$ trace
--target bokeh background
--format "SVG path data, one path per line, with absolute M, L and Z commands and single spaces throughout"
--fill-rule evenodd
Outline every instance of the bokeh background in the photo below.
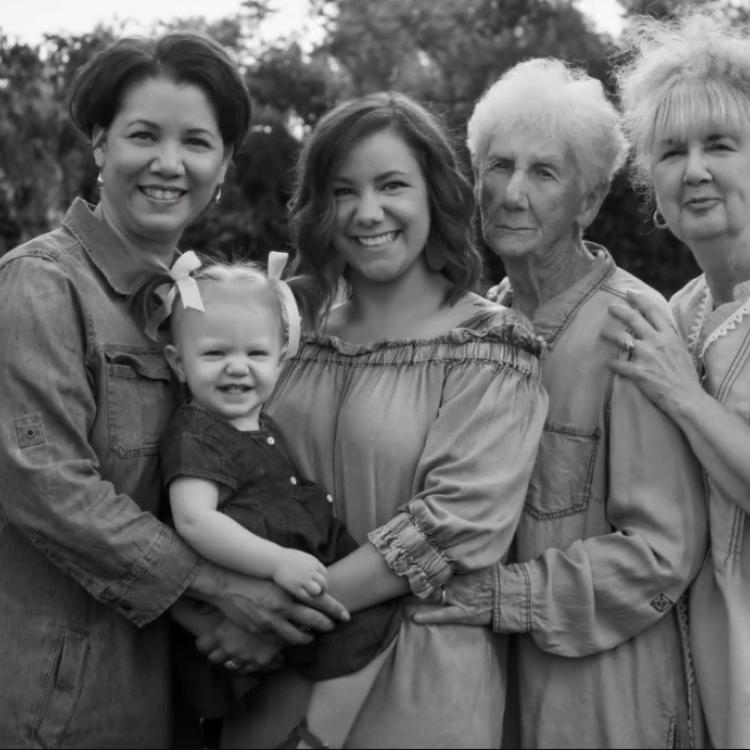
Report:
M 466 121 L 476 100 L 493 80 L 516 62 L 534 56 L 557 56 L 583 67 L 613 91 L 612 68 L 622 58 L 617 35 L 603 29 L 570 0 L 308 0 L 303 17 L 285 25 L 273 0 L 244 0 L 235 12 L 219 18 L 192 17 L 156 22 L 145 31 L 161 32 L 170 28 L 200 28 L 229 48 L 242 68 L 255 103 L 253 128 L 225 183 L 221 205 L 212 207 L 186 231 L 184 247 L 263 260 L 271 249 L 288 249 L 286 206 L 292 188 L 293 166 L 302 139 L 322 113 L 342 99 L 381 89 L 398 89 L 417 97 L 444 117 L 469 171 L 464 142 Z M 124 22 L 99 23 L 86 32 L 47 32 L 38 40 L 23 40 L 2 27 L 5 8 L 0 11 L 0 254 L 57 223 L 76 194 L 96 202 L 96 175 L 88 143 L 68 119 L 66 95 L 77 67 L 118 35 L 131 32 Z M 650 197 L 633 193 L 625 171 L 618 176 L 587 238 L 608 246 L 618 263 L 668 296 L 698 272 L 688 251 L 668 233 L 653 228 Z M 665 17 L 698 6 L 742 24 L 750 20 L 750 3 L 746 0 L 618 0 L 624 29 L 636 13 Z M 488 264 L 487 283 L 503 274 L 498 261 L 484 249 Z

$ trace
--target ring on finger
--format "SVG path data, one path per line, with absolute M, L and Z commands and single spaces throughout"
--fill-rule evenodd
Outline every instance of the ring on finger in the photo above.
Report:
M 623 351 L 627 354 L 627 358 L 631 360 L 635 346 L 635 340 L 631 333 L 626 333 L 625 339 L 622 344 Z
M 445 585 L 441 587 L 440 598 L 440 605 L 442 606 L 446 606 L 447 604 L 447 598 Z
M 229 659 L 224 662 L 224 666 L 226 669 L 233 670 L 237 670 L 241 667 L 240 666 L 237 662 L 231 659 Z

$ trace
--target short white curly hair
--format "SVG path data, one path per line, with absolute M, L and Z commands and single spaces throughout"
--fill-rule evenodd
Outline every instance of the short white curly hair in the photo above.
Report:
M 586 190 L 608 185 L 627 157 L 628 145 L 621 126 L 619 113 L 607 97 L 600 81 L 584 71 L 556 58 L 535 58 L 517 64 L 504 73 L 483 95 L 476 104 L 467 126 L 467 143 L 475 168 L 480 165 L 485 156 L 491 140 L 498 132 L 532 129 L 552 137 L 559 137 L 570 146 Z
M 615 70 L 624 124 L 634 148 L 633 178 L 636 185 L 650 187 L 650 167 L 658 142 L 664 138 L 683 139 L 692 134 L 707 132 L 718 127 L 732 133 L 747 131 L 750 124 L 750 28 L 731 28 L 727 19 L 704 12 L 692 12 L 668 21 L 661 21 L 645 16 L 634 18 L 623 36 L 622 44 L 629 59 Z

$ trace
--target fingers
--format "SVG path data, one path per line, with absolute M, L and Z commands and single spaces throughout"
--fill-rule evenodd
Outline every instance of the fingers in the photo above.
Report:
M 611 343 L 621 352 L 617 359 L 621 357 L 627 360 L 632 359 L 634 352 L 639 341 L 629 331 L 610 329 L 604 328 L 600 334 L 601 338 Z
M 286 643 L 292 645 L 304 645 L 313 641 L 314 637 L 306 627 L 300 628 L 283 618 L 277 618 L 269 622 L 269 626 L 272 632 Z M 333 625 L 328 621 L 331 627 L 325 628 L 316 628 L 319 630 L 332 629 Z
M 311 581 L 303 586 L 303 592 L 313 597 L 318 596 L 323 591 L 322 586 L 318 583 L 314 581 Z
M 350 615 L 346 608 L 337 600 L 325 591 L 310 601 L 310 606 L 323 615 L 329 623 L 331 618 L 336 621 L 350 621 Z M 315 628 L 318 629 L 331 629 L 333 625 L 332 621 L 329 628 Z
M 639 311 L 621 303 L 613 303 L 607 308 L 610 314 L 627 328 L 639 339 L 644 339 L 655 332 L 654 328 L 651 324 Z
M 628 301 L 653 329 L 660 331 L 671 328 L 671 322 L 666 314 L 664 313 L 662 305 L 640 292 L 633 290 L 629 290 L 626 295 Z

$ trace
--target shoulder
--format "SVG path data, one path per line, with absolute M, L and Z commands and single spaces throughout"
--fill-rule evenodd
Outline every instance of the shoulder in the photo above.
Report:
M 669 308 L 669 304 L 666 298 L 661 293 L 632 274 L 617 266 L 611 275 L 602 287 L 602 291 L 607 294 L 624 301 L 627 297 L 628 292 L 636 292 L 659 308 L 667 311 Z
M 63 227 L 57 227 L 51 231 L 33 238 L 4 254 L 0 260 L 0 271 L 17 261 L 32 262 L 36 260 L 38 266 L 42 266 L 57 262 L 64 256 L 80 247 L 79 241 Z
M 521 349 L 535 357 L 541 356 L 545 349 L 544 340 L 536 333 L 530 320 L 520 312 L 470 292 L 464 299 L 467 309 L 471 314 L 460 327 L 483 334 L 504 344 Z

